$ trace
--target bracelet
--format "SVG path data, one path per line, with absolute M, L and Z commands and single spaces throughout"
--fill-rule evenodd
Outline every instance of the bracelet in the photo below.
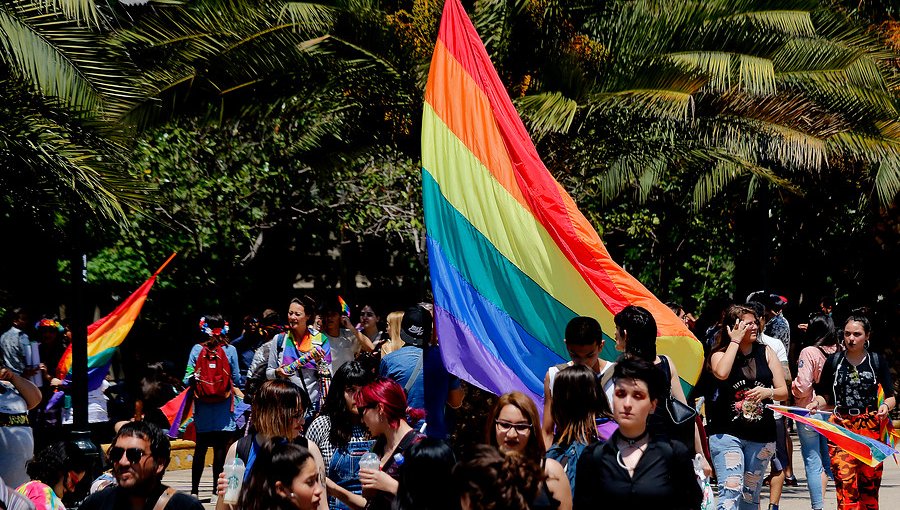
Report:
M 770 400 L 774 400 L 774 387 L 773 387 L 771 388 L 770 389 Z

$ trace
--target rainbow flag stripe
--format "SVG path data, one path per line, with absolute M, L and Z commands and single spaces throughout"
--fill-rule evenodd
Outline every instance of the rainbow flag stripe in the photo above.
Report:
M 565 325 L 576 315 L 592 316 L 601 323 L 607 340 L 602 354 L 607 360 L 618 357 L 612 339 L 614 315 L 628 304 L 640 305 L 650 310 L 659 325 L 658 350 L 673 359 L 686 389 L 699 377 L 704 350 L 680 319 L 611 259 L 594 228 L 578 210 L 573 200 L 547 171 L 459 0 L 446 0 L 425 94 L 422 137 L 423 193 L 429 260 L 435 304 L 436 326 L 449 372 L 493 393 L 521 390 L 539 402 L 543 400 L 543 378 L 548 367 L 568 359 L 563 340 Z
M 772 409 L 791 419 L 807 425 L 836 445 L 843 449 L 862 462 L 872 467 L 876 467 L 888 457 L 899 453 L 890 445 L 854 432 L 846 428 L 828 421 L 810 417 L 810 411 L 802 408 L 773 405 L 767 406 Z
M 126 337 L 138 316 L 143 305 L 158 275 L 174 257 L 174 252 L 156 272 L 114 310 L 109 314 L 88 326 L 88 391 L 99 388 L 109 370 L 109 366 L 113 355 Z M 72 379 L 72 349 L 71 344 L 64 353 L 57 367 L 57 377 L 63 380 L 68 384 Z

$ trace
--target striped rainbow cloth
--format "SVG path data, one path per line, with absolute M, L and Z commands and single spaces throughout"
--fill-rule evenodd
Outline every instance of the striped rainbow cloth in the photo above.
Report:
M 887 457 L 898 454 L 893 446 L 857 433 L 839 425 L 821 419 L 810 417 L 811 411 L 800 407 L 792 407 L 769 404 L 768 407 L 791 419 L 809 426 L 835 444 L 868 466 L 875 467 L 882 463 Z
M 100 387 L 109 370 L 112 356 L 124 340 L 132 327 L 158 275 L 177 254 L 173 253 L 151 277 L 109 314 L 88 326 L 88 390 L 90 391 Z M 72 349 L 71 344 L 64 353 L 57 367 L 57 377 L 67 384 L 71 383 L 72 377 Z
M 704 349 L 680 319 L 610 258 L 597 233 L 572 200 L 546 169 L 459 0 L 446 0 L 425 94 L 422 141 L 423 189 L 428 251 L 435 305 L 436 327 L 448 371 L 497 395 L 512 390 L 522 391 L 540 404 L 543 399 L 543 377 L 550 366 L 569 360 L 563 341 L 565 325 L 577 315 L 595 317 L 602 325 L 606 341 L 602 357 L 615 360 L 613 315 L 629 304 L 640 305 L 650 310 L 659 325 L 658 350 L 673 360 L 687 389 L 699 377 Z

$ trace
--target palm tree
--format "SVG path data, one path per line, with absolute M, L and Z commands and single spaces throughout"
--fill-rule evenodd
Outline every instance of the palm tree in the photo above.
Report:
M 764 182 L 798 194 L 823 171 L 847 172 L 866 181 L 881 205 L 892 204 L 900 188 L 900 127 L 894 93 L 898 84 L 888 61 L 896 56 L 848 18 L 813 1 L 772 2 L 744 0 L 689 1 L 685 0 L 632 0 L 601 4 L 541 3 L 532 30 L 549 32 L 555 47 L 532 49 L 522 83 L 529 84 L 517 102 L 538 137 L 547 137 L 551 149 L 550 165 L 565 178 L 593 180 L 605 202 L 630 189 L 641 201 L 668 175 L 693 183 L 693 204 L 700 207 L 735 181 L 745 180 L 749 196 Z
M 111 20 L 91 0 L 61 0 L 50 2 L 23 0 L 8 0 L 0 4 L 0 72 L 6 77 L 0 86 L 3 107 L 0 111 L 0 149 L 5 170 L 0 178 L 8 191 L 5 202 L 8 210 L 30 211 L 24 217 L 41 218 L 40 224 L 51 227 L 57 216 L 86 214 L 103 219 L 122 219 L 126 206 L 140 199 L 145 190 L 126 175 L 123 159 L 127 132 L 114 123 L 140 95 L 132 79 L 135 73 L 125 55 L 103 43 Z

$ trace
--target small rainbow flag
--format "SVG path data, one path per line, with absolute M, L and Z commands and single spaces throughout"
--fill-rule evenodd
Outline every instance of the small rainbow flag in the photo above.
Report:
M 177 254 L 173 253 L 141 286 L 108 315 L 88 326 L 88 390 L 90 391 L 100 387 L 109 370 L 111 359 L 115 351 L 123 342 L 133 325 L 158 275 Z M 72 346 L 70 345 L 64 353 L 57 367 L 57 377 L 69 384 L 72 379 Z
M 575 316 L 590 316 L 600 321 L 606 342 L 601 356 L 609 360 L 618 358 L 612 338 L 615 329 L 613 317 L 627 305 L 645 306 L 658 321 L 658 351 L 672 358 L 687 390 L 698 378 L 704 357 L 701 345 L 678 317 L 611 259 L 594 228 L 544 166 L 481 41 L 459 0 L 446 0 L 425 93 L 422 135 L 422 179 L 428 254 L 434 297 L 436 327 L 448 371 L 479 387 L 498 394 L 514 390 L 522 391 L 539 403 L 543 401 L 543 381 L 547 368 L 569 359 L 563 342 L 565 326 Z
M 859 434 L 839 425 L 820 419 L 810 417 L 811 411 L 804 408 L 774 405 L 769 404 L 768 407 L 800 423 L 808 425 L 836 445 L 843 449 L 862 462 L 872 467 L 879 465 L 888 457 L 899 453 L 891 446 L 879 441 Z
M 338 300 L 341 307 L 341 312 L 348 317 L 352 316 L 351 315 L 351 310 L 349 304 L 340 296 L 338 296 Z

